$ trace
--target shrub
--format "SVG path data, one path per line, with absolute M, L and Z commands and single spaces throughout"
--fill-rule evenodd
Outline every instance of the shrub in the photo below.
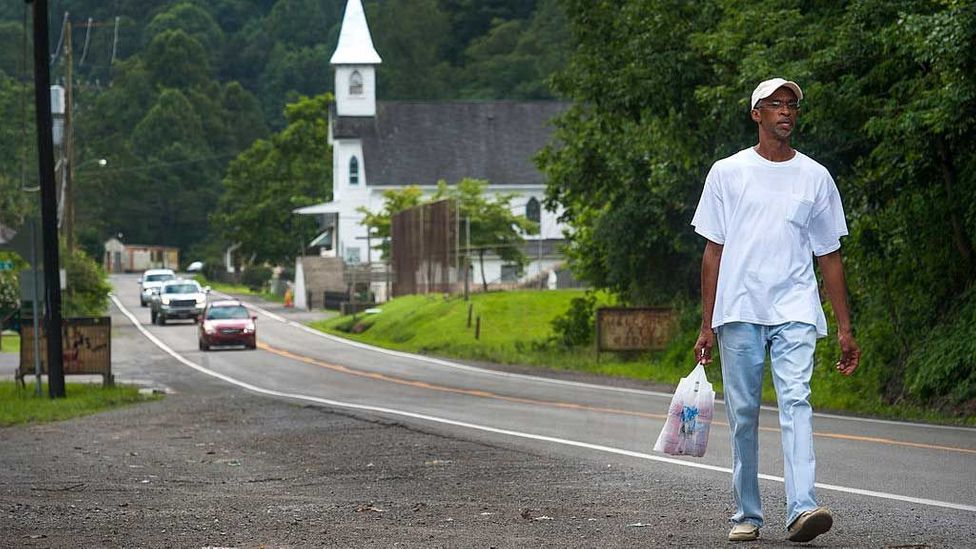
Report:
M 241 275 L 241 283 L 245 285 L 252 291 L 261 291 L 267 282 L 271 279 L 272 271 L 269 267 L 263 266 L 250 266 Z
M 553 330 L 552 340 L 567 348 L 583 346 L 592 343 L 594 335 L 594 311 L 597 299 L 594 293 L 588 291 L 583 297 L 573 298 L 567 311 L 563 314 L 553 319 L 551 323 Z
M 961 301 L 961 305 L 945 317 L 946 321 L 932 330 L 920 346 L 908 358 L 906 366 L 906 387 L 908 395 L 922 403 L 955 407 L 976 400 L 976 343 L 972 336 L 976 331 L 976 290 L 971 290 Z
M 67 287 L 62 296 L 62 313 L 64 317 L 102 316 L 106 313 L 108 305 L 108 294 L 111 288 L 107 281 L 105 272 L 100 265 L 93 260 L 80 248 L 69 254 L 66 249 L 62 248 L 61 262 L 67 277 Z

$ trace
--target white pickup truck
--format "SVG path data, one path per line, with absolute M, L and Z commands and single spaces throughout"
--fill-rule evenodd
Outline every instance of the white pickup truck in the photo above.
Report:
M 162 283 L 176 278 L 174 271 L 170 269 L 150 269 L 145 271 L 139 280 L 140 288 L 140 305 L 145 308 L 149 303 L 154 290 L 159 288 Z
M 202 288 L 195 280 L 173 279 L 164 282 L 153 294 L 150 301 L 151 313 L 151 323 L 165 325 L 168 319 L 179 318 L 184 319 L 192 319 L 195 323 L 199 321 L 200 316 L 207 302 L 207 295 L 210 291 L 210 287 Z

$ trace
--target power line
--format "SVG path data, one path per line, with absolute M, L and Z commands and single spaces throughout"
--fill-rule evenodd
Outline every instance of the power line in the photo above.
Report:
M 114 33 L 112 49 L 112 54 L 110 62 L 110 66 L 115 62 L 117 50 L 118 36 L 119 25 L 120 17 L 116 15 L 114 25 Z
M 137 166 L 114 168 L 105 168 L 98 171 L 102 173 L 114 172 L 116 173 L 129 172 L 148 171 L 157 167 L 161 167 L 188 164 L 213 160 L 236 157 L 237 156 L 229 153 L 224 155 L 217 155 L 181 161 L 168 162 L 148 163 Z
M 60 36 L 58 40 L 57 45 L 54 51 L 51 55 L 51 59 L 50 63 L 53 65 L 56 61 L 60 54 L 60 51 L 62 47 L 65 33 L 65 29 L 69 18 L 69 14 L 66 10 L 63 17 Z
M 85 61 L 87 54 L 90 42 L 92 26 L 93 18 L 89 17 L 87 21 L 87 28 L 83 50 L 81 57 L 79 61 L 79 67 L 83 65 Z

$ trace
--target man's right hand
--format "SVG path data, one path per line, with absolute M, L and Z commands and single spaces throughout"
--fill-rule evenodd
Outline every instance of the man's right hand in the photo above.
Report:
M 712 361 L 712 349 L 714 345 L 714 341 L 715 335 L 713 330 L 709 327 L 703 327 L 696 342 L 694 350 L 695 356 L 695 360 L 700 362 L 704 365 L 709 365 Z

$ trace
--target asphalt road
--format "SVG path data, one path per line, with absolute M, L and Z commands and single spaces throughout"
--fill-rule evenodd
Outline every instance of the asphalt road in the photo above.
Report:
M 673 521 L 667 542 L 682 545 L 712 545 L 724 542 L 726 514 L 731 507 L 728 432 L 721 403 L 717 403 L 708 454 L 702 458 L 675 458 L 652 453 L 650 449 L 662 425 L 671 395 L 634 384 L 624 387 L 595 378 L 540 377 L 381 350 L 320 334 L 302 326 L 303 313 L 287 312 L 273 306 L 257 306 L 259 350 L 198 351 L 194 323 L 172 323 L 162 327 L 150 325 L 148 309 L 139 307 L 135 277 L 114 277 L 116 306 L 112 318 L 116 326 L 137 324 L 140 329 L 116 333 L 113 349 L 119 379 L 182 392 L 207 392 L 215 383 L 238 392 L 241 398 L 302 403 L 369 420 L 387 421 L 417 431 L 494 448 L 510 449 L 593 474 L 578 476 L 572 488 L 584 496 L 603 480 L 601 468 L 626 471 L 634 480 L 617 489 L 634 491 L 628 495 L 651 503 L 656 515 L 647 521 Z M 836 511 L 835 530 L 815 541 L 820 544 L 843 546 L 973 546 L 976 533 L 976 430 L 817 414 L 814 425 L 821 501 Z M 764 537 L 774 543 L 783 539 L 782 457 L 775 409 L 768 409 L 761 416 L 761 472 L 767 519 Z M 569 545 L 592 546 L 630 546 L 635 538 L 608 535 Z M 488 532 L 472 538 L 472 545 L 494 545 L 490 540 L 507 539 L 502 532 Z M 499 470 L 497 482 L 504 487 L 512 472 Z M 464 546 L 456 541 L 430 545 Z M 159 368 L 160 360 L 177 367 Z

